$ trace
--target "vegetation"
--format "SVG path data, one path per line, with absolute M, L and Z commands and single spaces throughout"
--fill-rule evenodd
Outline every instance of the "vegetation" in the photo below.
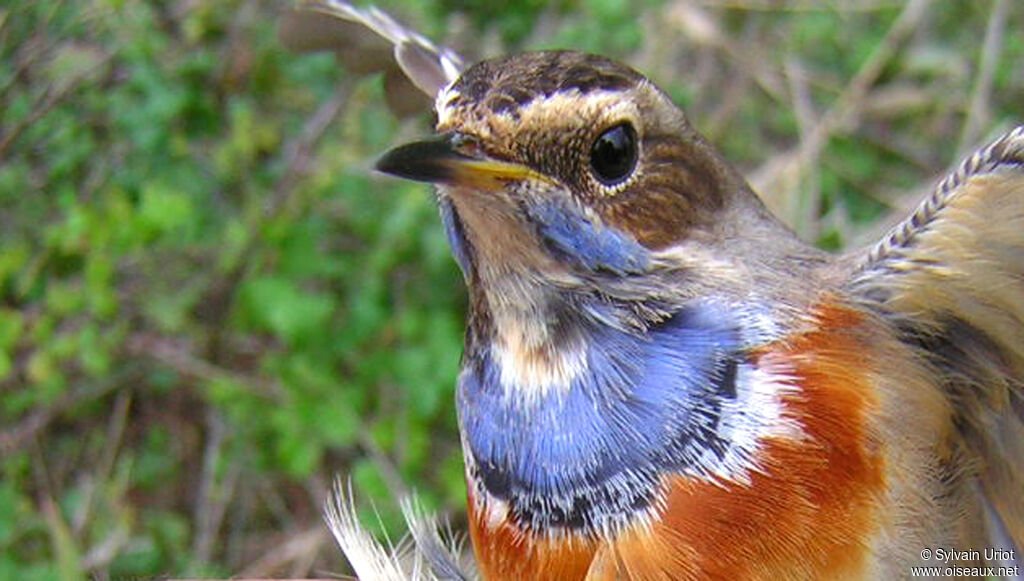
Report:
M 320 522 L 320 508 L 333 475 L 349 477 L 367 508 L 364 521 L 394 534 L 400 529 L 393 496 L 415 488 L 426 505 L 461 519 L 464 494 L 453 400 L 465 305 L 462 280 L 448 252 L 428 189 L 371 175 L 370 160 L 393 144 L 429 131 L 429 115 L 399 122 L 382 105 L 382 83 L 339 70 L 331 55 L 291 55 L 282 50 L 274 33 L 281 4 L 267 0 L 173 1 L 135 0 L 40 1 L 0 6 L 0 579 L 119 579 L 155 576 L 320 575 L 347 571 Z M 703 131 L 749 174 L 770 204 L 803 235 L 830 249 L 876 237 L 880 222 L 902 214 L 934 179 L 970 147 L 1024 119 L 1024 5 L 1007 0 L 948 2 L 867 0 L 829 4 L 806 1 L 563 0 L 554 3 L 396 0 L 383 6 L 474 57 L 522 48 L 566 47 L 601 52 L 633 63 L 667 89 Z

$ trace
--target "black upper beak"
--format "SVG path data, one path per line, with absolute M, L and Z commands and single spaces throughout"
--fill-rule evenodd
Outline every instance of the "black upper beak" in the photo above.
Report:
M 458 151 L 458 142 L 464 139 L 457 132 L 397 147 L 384 154 L 374 166 L 381 172 L 410 180 L 459 186 L 482 191 L 496 191 L 509 182 L 527 179 L 549 181 L 545 177 L 526 166 L 517 163 L 503 161 L 485 156 L 470 156 Z
M 452 133 L 435 138 L 411 143 L 394 148 L 383 155 L 374 165 L 377 170 L 394 176 L 416 181 L 435 183 L 442 183 L 455 181 L 456 169 L 460 164 L 473 160 L 455 151 Z

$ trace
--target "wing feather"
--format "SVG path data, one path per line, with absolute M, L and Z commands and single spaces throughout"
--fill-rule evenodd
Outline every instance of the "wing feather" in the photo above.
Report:
M 968 158 L 923 201 L 918 210 L 860 258 L 850 283 L 852 292 L 877 308 L 901 330 L 904 340 L 918 347 L 934 366 L 955 409 L 957 424 L 968 447 L 979 459 L 979 475 L 984 493 L 1017 546 L 1024 546 L 1024 126 L 1018 127 Z

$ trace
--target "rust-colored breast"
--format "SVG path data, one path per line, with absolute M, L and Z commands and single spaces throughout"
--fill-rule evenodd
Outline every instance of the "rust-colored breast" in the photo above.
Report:
M 487 521 L 486 515 L 481 514 L 470 492 L 469 513 L 470 534 L 480 573 L 485 580 L 512 580 L 567 581 L 584 579 L 592 561 L 596 548 L 596 543 L 583 540 L 572 542 L 566 540 L 537 540 L 529 538 L 517 529 L 514 524 L 507 522 L 492 527 Z
M 819 309 L 817 328 L 768 347 L 755 355 L 758 365 L 786 368 L 799 388 L 783 395 L 783 408 L 800 427 L 803 434 L 762 440 L 758 471 L 750 473 L 749 483 L 719 482 L 670 475 L 665 480 L 663 512 L 659 521 L 638 526 L 609 540 L 568 542 L 532 541 L 508 522 L 491 527 L 470 501 L 471 536 L 483 576 L 489 580 L 628 580 L 634 581 L 700 579 L 839 579 L 863 577 L 873 536 L 878 530 L 878 500 L 884 488 L 884 466 L 881 447 L 873 438 L 868 422 L 875 402 L 869 382 L 871 343 L 860 314 L 844 307 L 824 306 Z

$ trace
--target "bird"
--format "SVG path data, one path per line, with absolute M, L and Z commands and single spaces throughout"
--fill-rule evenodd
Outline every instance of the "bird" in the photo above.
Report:
M 362 579 L 606 580 L 775 579 L 894 579 L 911 577 L 915 567 L 936 564 L 994 577 L 1019 575 L 1019 550 L 1024 544 L 1024 125 L 973 153 L 879 242 L 836 255 L 807 244 L 770 212 L 741 175 L 696 129 L 664 91 L 629 66 L 601 56 L 571 51 L 524 52 L 469 64 L 377 12 L 334 0 L 310 0 L 285 15 L 291 35 L 301 34 L 300 19 L 316 14 L 364 32 L 386 50 L 379 54 L 434 102 L 436 136 L 389 150 L 375 165 L 384 174 L 434 184 L 441 221 L 465 281 L 469 304 L 456 401 L 464 458 L 472 564 L 466 564 L 438 535 L 430 518 L 407 506 L 416 557 L 414 571 L 363 531 L 344 490 L 329 505 L 327 521 Z M 325 43 L 346 51 L 351 34 Z

